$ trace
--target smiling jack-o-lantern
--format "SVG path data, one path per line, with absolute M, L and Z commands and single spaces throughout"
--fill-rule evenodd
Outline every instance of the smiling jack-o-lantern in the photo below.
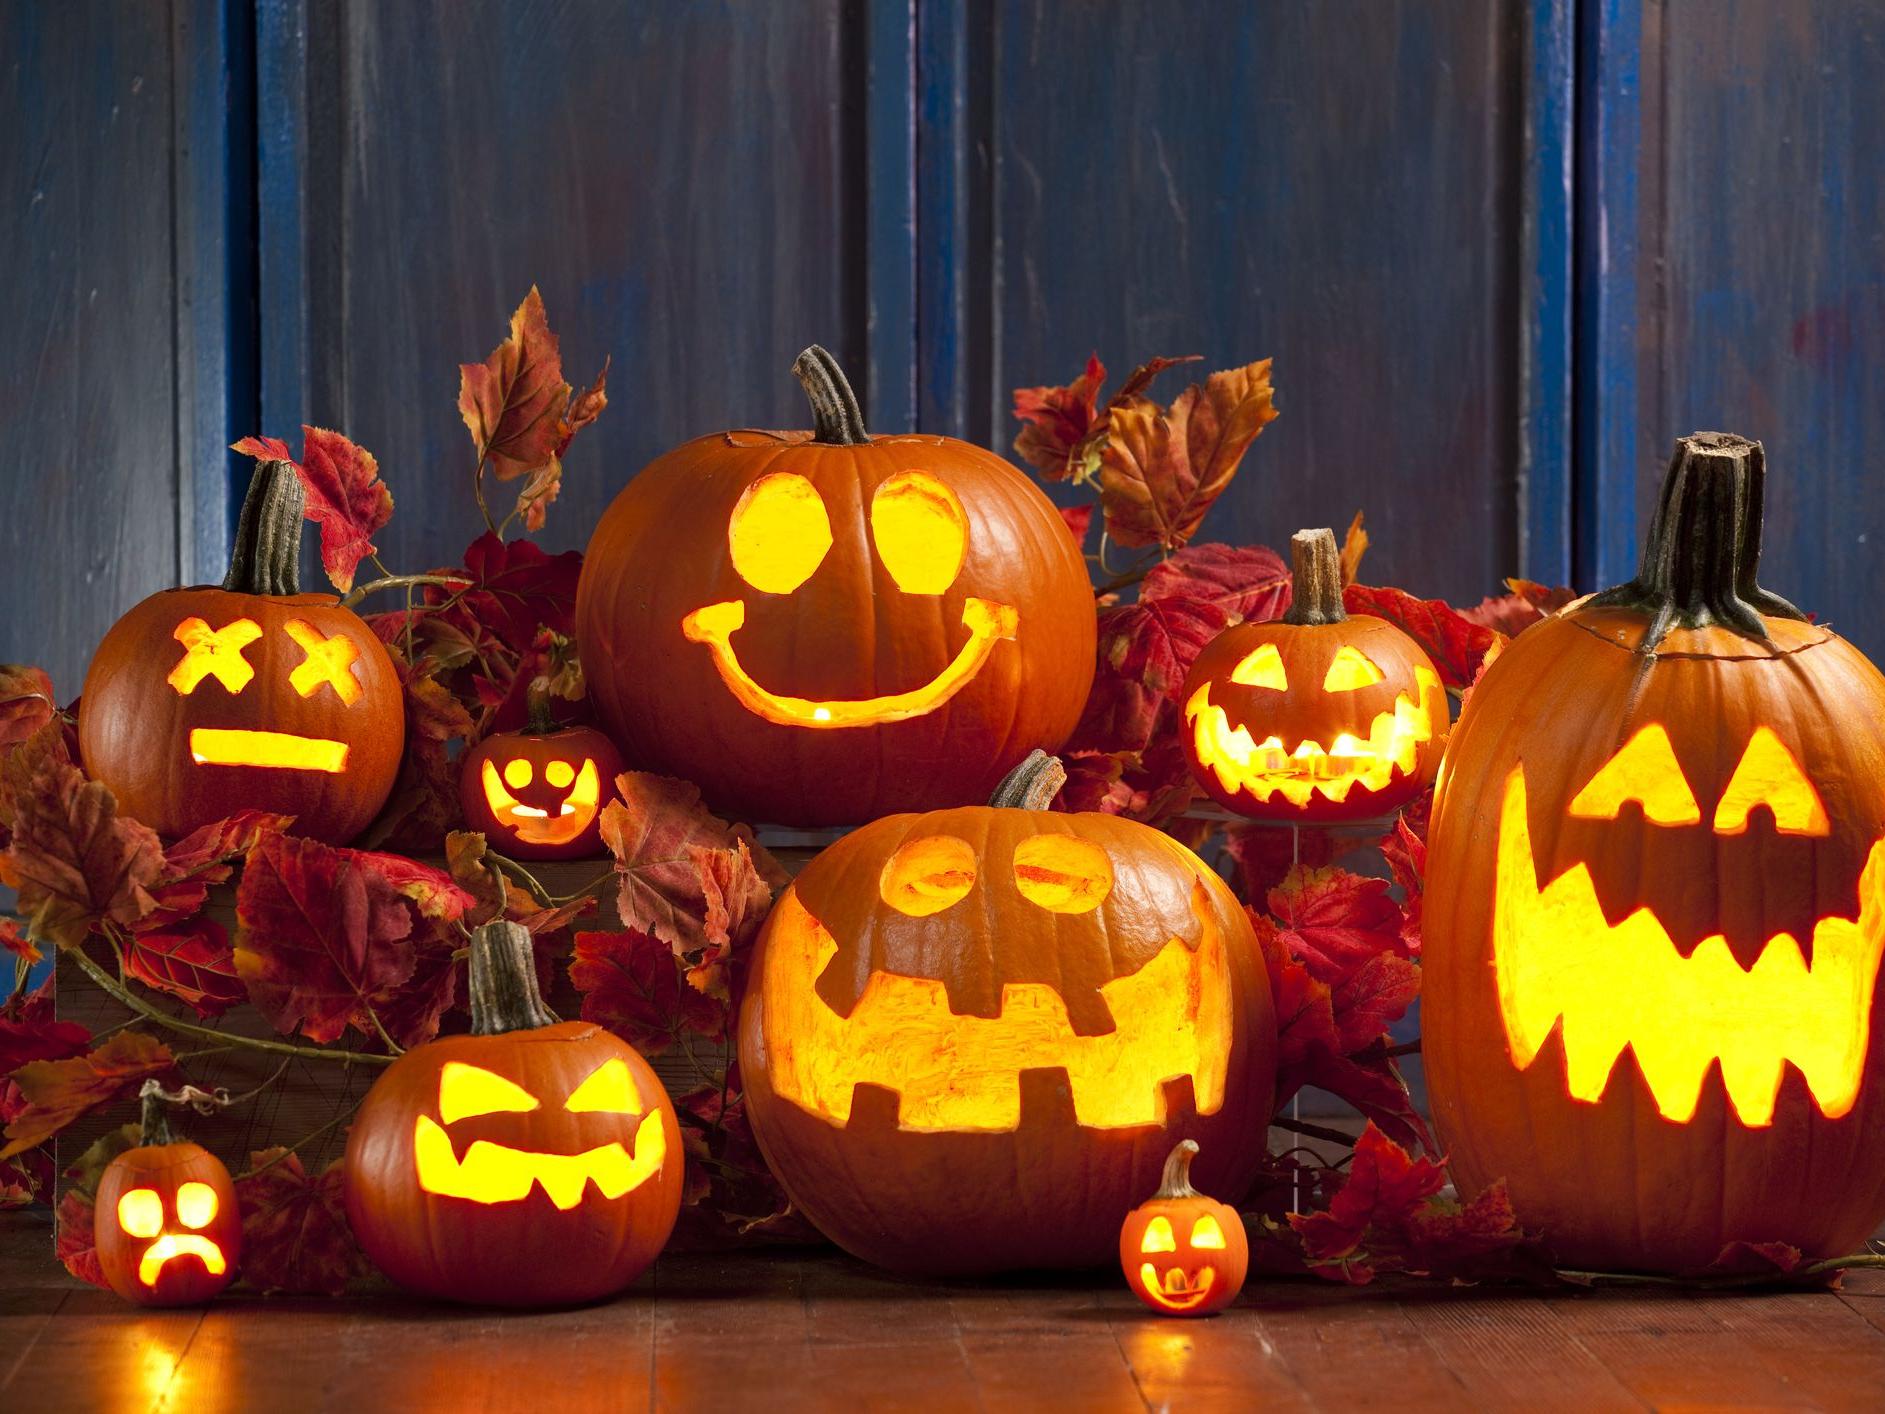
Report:
M 1462 1189 L 1505 1176 L 1521 1221 L 1544 1234 L 1561 1259 L 1594 1268 L 1701 1269 L 1730 1241 L 1783 1241 L 1818 1257 L 1852 1250 L 1885 1218 L 1885 1041 L 1874 992 L 1885 938 L 1885 678 L 1855 649 L 1756 584 L 1764 459 L 1758 442 L 1699 433 L 1679 442 L 1635 581 L 1576 603 L 1519 636 L 1479 681 L 1454 732 L 1435 805 L 1424 908 L 1425 1058 L 1434 1111 Z
M 604 514 L 587 549 L 575 620 L 592 699 L 632 763 L 692 779 L 717 808 L 742 818 L 799 824 L 851 824 L 891 812 L 979 801 L 1032 747 L 1056 748 L 1075 725 L 1092 679 L 1096 628 L 1089 581 L 1078 549 L 1048 499 L 1003 460 L 957 439 L 919 435 L 868 436 L 845 377 L 823 349 L 809 349 L 794 366 L 817 415 L 813 433 L 738 431 L 697 439 L 644 467 Z
M 1388 813 L 1424 791 L 1438 767 L 1448 723 L 1448 705 L 1442 682 L 1425 652 L 1406 634 L 1378 617 L 1346 614 L 1342 606 L 1339 559 L 1330 530 L 1303 530 L 1292 538 L 1293 588 L 1291 605 L 1280 620 L 1234 626 L 1209 643 L 1192 666 L 1181 693 L 1185 722 L 1183 745 L 1197 780 L 1225 808 L 1254 818 L 1308 822 L 1364 819 Z
M 140 1144 L 116 1156 L 102 1172 L 94 1201 L 94 1241 L 101 1271 L 114 1291 L 125 1300 L 148 1306 L 189 1305 L 209 1300 L 233 1282 L 241 1256 L 242 1221 L 230 1174 L 220 1160 L 196 1144 L 175 1139 L 164 1114 L 170 1100 L 152 1080 L 143 1089 Z
M 492 1305 L 541 1306 L 593 1300 L 626 1287 L 661 1252 L 679 1212 L 683 1166 L 679 1131 L 671 1103 L 646 1061 L 624 1042 L 591 1022 L 560 1023 L 539 997 L 530 935 L 516 924 L 489 923 L 472 934 L 470 976 L 472 1034 L 442 1038 L 407 1052 L 377 1080 L 355 1117 L 346 1153 L 346 1205 L 350 1223 L 365 1252 L 386 1275 L 409 1289 L 445 1299 Z
M 619 753 L 606 735 L 592 726 L 557 728 L 538 699 L 532 698 L 532 723 L 526 731 L 495 733 L 467 752 L 461 766 L 460 797 L 468 828 L 484 833 L 498 851 L 518 859 L 560 860 L 590 857 L 601 851 L 600 824 L 602 808 L 615 794 L 614 782 L 624 767 Z
M 79 740 L 86 772 L 110 788 L 122 810 L 167 836 L 178 836 L 244 808 L 293 815 L 295 832 L 343 845 L 373 820 L 391 791 L 404 747 L 404 705 L 395 668 L 384 646 L 360 618 L 330 595 L 297 593 L 303 489 L 289 462 L 259 463 L 244 508 L 224 585 L 167 590 L 143 600 L 113 626 L 93 657 L 80 701 Z
M 1102 1264 L 1116 1248 L 1120 1221 L 1155 1181 L 1172 1143 L 1189 1136 L 1205 1142 L 1214 1187 L 1239 1194 L 1262 1156 L 1276 1045 L 1268 984 L 1248 919 L 1222 882 L 1189 850 L 1161 832 L 1120 817 L 1045 811 L 1065 772 L 1038 752 L 998 791 L 997 804 L 889 817 L 843 837 L 811 862 L 776 904 L 752 957 L 738 1050 L 751 1121 L 769 1163 L 799 1208 L 833 1240 L 862 1259 L 905 1271 L 952 1272 Z
M 1130 1289 L 1151 1309 L 1167 1315 L 1198 1316 L 1215 1313 L 1233 1302 L 1242 1289 L 1248 1268 L 1248 1239 L 1237 1210 L 1199 1192 L 1190 1184 L 1190 1166 L 1200 1146 L 1188 1139 L 1175 1146 L 1167 1160 L 1161 1184 L 1154 1196 L 1129 1214 L 1119 1233 L 1119 1257 Z

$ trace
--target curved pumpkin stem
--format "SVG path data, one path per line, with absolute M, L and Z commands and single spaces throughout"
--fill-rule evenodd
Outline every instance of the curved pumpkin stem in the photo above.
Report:
M 1292 597 L 1290 607 L 1281 617 L 1284 622 L 1294 625 L 1318 625 L 1340 623 L 1348 617 L 1343 606 L 1340 558 L 1332 530 L 1328 528 L 1298 530 L 1291 538 L 1292 578 Z
M 814 440 L 820 443 L 843 445 L 857 445 L 869 442 L 858 400 L 847 378 L 833 356 L 821 346 L 814 344 L 803 351 L 794 362 L 792 370 L 806 393 L 814 414 Z
M 151 1079 L 145 1081 L 140 1090 L 140 1144 L 147 1147 L 173 1144 L 176 1139 L 168 1121 L 171 1099 L 157 1080 Z
M 556 1025 L 560 1018 L 543 1002 L 537 980 L 534 950 L 528 930 L 514 922 L 498 920 L 480 926 L 471 934 L 469 976 L 471 1034 L 484 1036 Z
M 1037 748 L 1004 777 L 992 795 L 989 804 L 997 808 L 1015 808 L 1039 811 L 1047 810 L 1067 779 L 1066 769 L 1057 757 Z
M 1185 1139 L 1174 1146 L 1166 1160 L 1160 1186 L 1154 1197 L 1161 1199 L 1193 1198 L 1201 1196 L 1190 1182 L 1190 1166 L 1200 1147 L 1194 1140 Z
M 547 679 L 540 676 L 532 681 L 527 689 L 527 719 L 526 730 L 529 734 L 542 736 L 556 733 L 560 728 L 550 709 L 549 700 L 550 695 Z
M 257 464 L 246 494 L 232 548 L 230 564 L 222 588 L 235 592 L 259 595 L 290 595 L 300 592 L 299 562 L 301 529 L 305 508 L 305 491 L 291 462 L 271 459 Z
M 1658 507 L 1646 537 L 1637 575 L 1631 582 L 1592 596 L 1590 604 L 1632 608 L 1651 620 L 1637 651 L 1650 654 L 1672 628 L 1724 627 L 1748 638 L 1766 643 L 1770 636 L 1761 616 L 1803 620 L 1806 616 L 1788 601 L 1761 588 L 1757 580 L 1764 508 L 1764 450 L 1761 443 L 1730 434 L 1700 431 L 1678 440 L 1660 492 Z

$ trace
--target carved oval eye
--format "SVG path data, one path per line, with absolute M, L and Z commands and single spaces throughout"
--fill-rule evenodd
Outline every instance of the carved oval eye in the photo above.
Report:
M 562 760 L 556 760 L 549 763 L 545 769 L 544 778 L 551 787 L 559 789 L 566 788 L 574 781 L 576 773 L 574 766 L 569 762 Z
M 153 1190 L 148 1188 L 135 1188 L 120 1196 L 117 1208 L 118 1220 L 123 1231 L 135 1237 L 154 1238 L 161 1232 L 163 1224 L 163 1209 L 161 1197 Z
M 642 1106 L 624 1059 L 617 1057 L 606 1061 L 588 1076 L 569 1097 L 565 1107 L 571 1112 L 586 1112 L 637 1115 L 642 1113 Z
M 1169 1220 L 1163 1214 L 1153 1217 L 1148 1225 L 1142 1240 L 1141 1253 L 1172 1252 L 1176 1250 L 1175 1236 Z
M 935 914 L 956 904 L 971 891 L 978 873 L 973 848 L 959 837 L 943 835 L 908 841 L 887 861 L 880 876 L 880 896 L 887 905 L 909 916 L 920 917 Z
M 747 488 L 733 510 L 729 525 L 729 552 L 738 575 L 753 588 L 768 593 L 790 593 L 811 577 L 829 550 L 833 540 L 828 515 L 820 494 L 807 478 L 793 473 L 775 473 L 762 477 Z
M 511 789 L 519 789 L 529 785 L 533 778 L 533 767 L 529 761 L 521 758 L 514 758 L 504 764 L 502 775 L 505 782 Z
M 176 1208 L 178 1217 L 183 1226 L 192 1229 L 203 1229 L 216 1217 L 219 1207 L 218 1197 L 214 1188 L 200 1181 L 189 1181 L 180 1186 L 176 1195 Z
M 888 478 L 874 492 L 870 514 L 873 538 L 880 558 L 900 589 L 910 594 L 939 594 L 947 590 L 958 575 L 965 554 L 968 527 L 966 514 L 955 492 L 934 476 L 918 471 L 905 471 Z
M 1772 729 L 1762 726 L 1755 730 L 1717 806 L 1712 828 L 1719 834 L 1745 833 L 1752 808 L 1764 805 L 1772 812 L 1775 829 L 1780 833 L 1823 837 L 1830 832 L 1829 820 L 1818 793 L 1791 752 Z
M 1615 819 L 1624 803 L 1632 801 L 1639 803 L 1648 822 L 1666 827 L 1699 824 L 1701 813 L 1663 725 L 1653 722 L 1639 729 L 1597 772 L 1572 801 L 1568 813 L 1578 818 Z
M 1113 872 L 1109 857 L 1101 847 L 1087 840 L 1065 835 L 1039 835 L 1026 838 L 1015 849 L 1013 869 L 1016 887 L 1027 900 L 1043 908 L 1060 913 L 1086 913 L 1098 907 L 1113 887 Z
M 1274 643 L 1264 643 L 1239 662 L 1231 674 L 1231 683 L 1280 691 L 1287 689 L 1287 675 L 1277 647 Z
M 1353 646 L 1343 645 L 1336 653 L 1325 676 L 1322 688 L 1328 692 L 1352 691 L 1379 683 L 1384 675 L 1380 668 Z
M 1226 1245 L 1225 1235 L 1215 1216 L 1207 1214 L 1200 1217 L 1193 1226 L 1190 1238 L 1191 1247 L 1201 1249 L 1223 1249 Z
M 439 1107 L 442 1122 L 449 1125 L 461 1119 L 499 1112 L 528 1112 L 538 1108 L 538 1100 L 513 1082 L 481 1067 L 458 1061 L 447 1061 L 441 1069 Z

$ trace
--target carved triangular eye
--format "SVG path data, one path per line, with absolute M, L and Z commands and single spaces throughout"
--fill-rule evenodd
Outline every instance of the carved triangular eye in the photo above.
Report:
M 1718 834 L 1745 833 L 1752 808 L 1764 805 L 1771 810 L 1778 833 L 1825 837 L 1830 830 L 1828 817 L 1818 793 L 1788 748 L 1771 729 L 1763 725 L 1755 730 L 1716 809 L 1713 827 Z
M 569 1097 L 565 1107 L 571 1112 L 588 1112 L 636 1115 L 642 1112 L 640 1099 L 624 1059 L 617 1057 L 605 1062 L 588 1076 Z
M 1193 1227 L 1190 1239 L 1191 1247 L 1199 1249 L 1222 1249 L 1226 1247 L 1226 1239 L 1221 1226 L 1213 1215 L 1207 1214 L 1198 1219 Z
M 1277 647 L 1274 643 L 1264 643 L 1238 663 L 1231 675 L 1231 682 L 1239 685 L 1259 687 L 1280 691 L 1287 689 L 1287 675 Z
M 1142 1242 L 1141 1249 L 1143 1253 L 1172 1252 L 1176 1250 L 1175 1236 L 1169 1220 L 1163 1214 L 1152 1218 L 1146 1229 Z
M 462 1119 L 496 1112 L 527 1112 L 538 1108 L 539 1101 L 515 1083 L 488 1070 L 464 1062 L 448 1061 L 441 1069 L 439 1106 L 441 1121 L 448 1125 Z
M 1323 689 L 1328 692 L 1352 691 L 1379 683 L 1384 675 L 1380 668 L 1353 646 L 1344 645 L 1337 652 L 1330 664 L 1323 683 Z
M 1641 805 L 1646 821 L 1667 827 L 1698 824 L 1702 816 L 1663 725 L 1652 723 L 1639 729 L 1597 772 L 1572 801 L 1568 813 L 1579 818 L 1615 819 L 1624 803 L 1634 800 Z

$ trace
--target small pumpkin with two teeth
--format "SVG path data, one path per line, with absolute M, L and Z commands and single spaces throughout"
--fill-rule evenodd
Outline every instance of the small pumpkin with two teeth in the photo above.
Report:
M 1185 724 L 1182 742 L 1197 781 L 1226 809 L 1251 818 L 1300 823 L 1336 823 L 1388 815 L 1424 791 L 1439 768 L 1449 721 L 1447 694 L 1431 659 L 1411 637 L 1383 619 L 1344 611 L 1339 557 L 1331 530 L 1300 530 L 1292 539 L 1292 601 L 1280 620 L 1238 625 L 1217 636 L 1198 656 L 1181 691 Z
M 460 798 L 468 829 L 482 832 L 500 853 L 526 860 L 567 860 L 593 857 L 601 852 L 600 821 L 603 808 L 615 794 L 615 781 L 625 768 L 620 754 L 607 735 L 594 726 L 559 727 L 550 715 L 545 693 L 534 683 L 529 695 L 530 724 L 522 731 L 492 733 L 466 753 L 460 772 Z
M 1230 1305 L 1241 1291 L 1248 1271 L 1248 1241 L 1241 1218 L 1234 1208 L 1199 1192 L 1190 1183 L 1190 1165 L 1200 1148 L 1189 1138 L 1175 1146 L 1168 1157 L 1160 1187 L 1152 1198 L 1129 1214 L 1120 1232 L 1119 1258 L 1130 1289 L 1147 1305 L 1161 1314 L 1185 1316 L 1210 1315 Z

